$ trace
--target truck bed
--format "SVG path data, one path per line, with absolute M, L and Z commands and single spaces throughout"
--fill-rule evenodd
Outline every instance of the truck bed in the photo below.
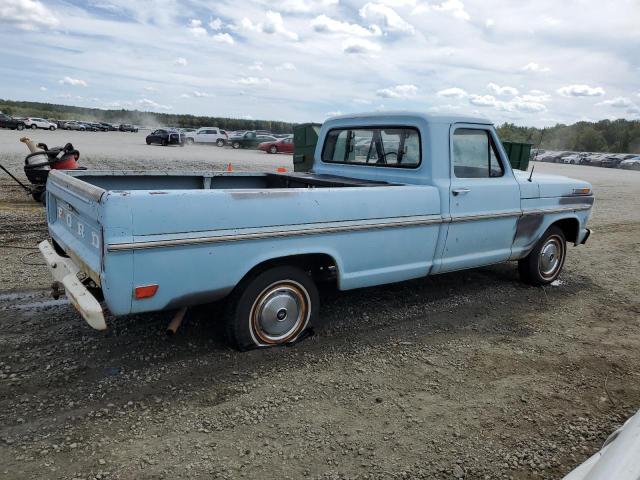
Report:
M 284 174 L 264 173 L 233 173 L 219 172 L 215 173 L 193 172 L 168 172 L 164 173 L 143 171 L 80 171 L 67 173 L 74 177 L 78 177 L 84 182 L 104 190 L 130 191 L 139 190 L 196 190 L 219 189 L 269 189 L 292 188 L 320 188 L 385 186 L 393 185 L 387 182 L 366 180 L 330 175 L 307 173 L 288 173 Z

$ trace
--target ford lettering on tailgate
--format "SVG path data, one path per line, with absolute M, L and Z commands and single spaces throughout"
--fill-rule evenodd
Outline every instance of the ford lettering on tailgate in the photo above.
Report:
M 78 215 L 72 212 L 73 207 L 68 205 L 64 206 L 62 201 L 58 200 L 56 209 L 57 221 L 63 223 L 68 231 L 81 240 L 83 244 L 88 244 L 93 247 L 99 252 L 100 250 L 100 236 L 97 231 L 79 218 Z

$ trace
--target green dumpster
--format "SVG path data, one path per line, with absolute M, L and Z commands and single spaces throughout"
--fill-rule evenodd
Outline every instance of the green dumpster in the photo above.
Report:
M 318 139 L 318 133 L 321 125 L 316 123 L 307 123 L 298 125 L 294 127 L 294 154 L 293 159 L 294 167 L 294 171 L 299 172 L 303 172 L 308 171 L 312 168 L 315 150 Z
M 513 169 L 516 169 L 526 171 L 528 168 L 532 144 L 527 143 L 507 142 L 501 142 L 509 158 L 510 163 Z

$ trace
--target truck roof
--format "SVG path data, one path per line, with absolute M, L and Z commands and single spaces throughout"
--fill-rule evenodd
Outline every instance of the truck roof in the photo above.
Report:
M 437 115 L 411 111 L 386 111 L 382 112 L 366 112 L 353 114 L 349 114 L 330 117 L 327 121 L 354 119 L 375 119 L 379 121 L 382 117 L 397 122 L 401 122 L 404 120 L 422 120 L 428 123 L 439 123 L 443 124 L 464 123 L 484 124 L 491 125 L 494 123 L 486 118 L 462 115 L 442 114 Z

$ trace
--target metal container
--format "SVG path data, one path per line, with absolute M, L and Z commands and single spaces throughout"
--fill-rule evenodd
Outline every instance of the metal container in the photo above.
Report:
M 294 154 L 293 159 L 294 167 L 294 171 L 299 172 L 305 172 L 310 170 L 313 164 L 314 153 L 318 140 L 318 134 L 321 125 L 316 123 L 307 123 L 298 125 L 294 127 Z
M 509 158 L 510 163 L 513 169 L 516 169 L 526 171 L 528 168 L 532 144 L 527 143 L 507 142 L 501 142 Z

